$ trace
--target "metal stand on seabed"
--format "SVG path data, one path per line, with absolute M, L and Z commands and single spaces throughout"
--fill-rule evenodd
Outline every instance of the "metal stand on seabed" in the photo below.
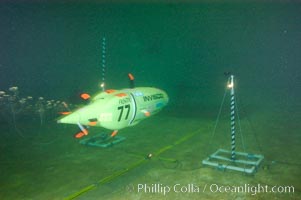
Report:
M 235 151 L 236 146 L 235 141 L 235 133 L 236 129 L 235 125 L 236 113 L 235 91 L 234 90 L 234 75 L 230 75 L 227 86 L 230 90 L 230 105 L 231 127 L 231 151 L 223 149 L 219 149 L 201 162 L 203 163 L 201 164 L 213 167 L 220 170 L 232 170 L 250 174 L 256 173 L 259 166 L 263 160 L 265 156 L 258 154 L 253 154 L 245 152 L 241 152 Z M 223 101 L 222 104 L 223 106 Z M 239 121 L 239 116 L 238 119 Z
M 105 133 L 100 133 L 100 134 L 90 137 L 85 138 L 81 140 L 80 139 L 80 144 L 96 147 L 100 147 L 104 148 L 114 146 L 114 145 L 119 143 L 125 140 L 126 138 L 122 136 L 118 136 L 110 137 L 111 136 Z
M 81 144 L 94 147 L 101 147 L 103 148 L 110 147 L 121 142 L 125 140 L 126 138 L 122 136 L 117 136 L 111 137 L 107 134 L 105 133 L 101 133 L 90 137 L 87 137 L 81 140 L 80 139 L 80 144 Z M 106 67 L 106 39 L 104 36 L 102 39 L 102 50 L 101 69 L 101 78 L 102 82 L 101 82 L 100 86 L 102 89 L 102 91 L 105 91 L 105 87 L 106 87 L 105 83 Z

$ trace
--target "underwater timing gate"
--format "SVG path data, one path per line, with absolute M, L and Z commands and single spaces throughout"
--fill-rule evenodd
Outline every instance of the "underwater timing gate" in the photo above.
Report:
M 235 132 L 236 134 L 235 119 L 236 113 L 239 121 L 239 114 L 235 112 L 236 106 L 235 98 L 234 81 L 234 75 L 231 74 L 228 79 L 227 88 L 230 89 L 230 112 L 231 134 L 231 151 L 223 149 L 219 149 L 208 157 L 202 161 L 202 164 L 217 168 L 218 169 L 223 171 L 227 169 L 241 172 L 251 174 L 255 173 L 263 160 L 264 156 L 259 154 L 255 154 L 243 152 L 237 152 L 236 149 Z M 224 98 L 221 105 L 222 109 Z M 217 120 L 218 123 L 220 112 L 219 114 Z M 214 131 L 213 134 L 214 136 Z
M 101 66 L 102 70 L 101 68 L 101 73 L 102 81 L 100 86 L 102 89 L 102 91 L 105 91 L 105 80 L 106 64 L 106 39 L 107 38 L 103 37 L 102 42 L 102 57 L 101 62 L 102 62 Z
M 228 88 L 230 88 L 230 107 L 231 125 L 231 159 L 234 160 L 235 160 L 236 155 L 235 154 L 235 103 L 234 86 L 234 75 L 232 75 L 229 77 L 228 84 Z

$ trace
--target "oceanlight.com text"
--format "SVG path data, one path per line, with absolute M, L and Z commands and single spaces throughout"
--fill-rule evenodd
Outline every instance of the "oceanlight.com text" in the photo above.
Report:
M 209 187 L 209 191 L 213 193 L 248 193 L 252 195 L 255 195 L 259 193 L 294 193 L 294 186 L 286 186 L 274 185 L 276 186 L 263 185 L 259 184 L 255 185 L 246 184 L 239 186 L 221 185 L 215 184 L 211 184 Z
M 294 186 L 284 186 L 276 185 L 274 186 L 258 184 L 256 185 L 245 184 L 241 185 L 230 185 L 210 184 L 206 184 L 202 186 L 193 183 L 187 184 L 179 184 L 179 183 L 172 185 L 167 185 L 159 183 L 155 183 L 153 184 L 138 184 L 135 188 L 132 184 L 131 191 L 135 191 L 139 193 L 144 193 L 161 194 L 166 195 L 173 192 L 176 193 L 203 193 L 207 192 L 212 193 L 247 193 L 251 195 L 255 195 L 261 193 L 294 193 Z

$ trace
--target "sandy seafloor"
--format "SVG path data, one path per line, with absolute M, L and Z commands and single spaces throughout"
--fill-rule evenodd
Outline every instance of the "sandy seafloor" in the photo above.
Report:
M 211 152 L 220 147 L 229 149 L 230 140 L 229 129 L 229 121 L 225 118 L 220 120 L 213 143 L 208 147 L 214 124 L 214 114 L 200 110 L 196 116 L 188 117 L 182 109 L 182 117 L 175 111 L 169 109 L 151 118 L 132 128 L 124 129 L 120 134 L 127 137 L 125 141 L 113 147 L 104 149 L 81 145 L 73 138 L 71 133 L 76 131 L 76 127 L 58 125 L 51 123 L 44 124 L 41 131 L 36 135 L 24 132 L 26 138 L 22 138 L 7 130 L 3 129 L 4 135 L 1 141 L 1 199 L 61 199 L 70 197 L 79 191 L 96 183 L 102 179 L 127 168 L 151 153 L 155 155 L 151 159 L 104 184 L 96 186 L 80 195 L 75 199 L 300 199 L 300 154 L 296 153 L 300 151 L 300 142 L 299 125 L 300 112 L 293 111 L 289 114 L 281 112 L 280 108 L 272 109 L 267 110 L 261 109 L 241 118 L 241 125 L 246 127 L 244 134 L 246 148 L 253 153 L 261 153 L 265 156 L 265 160 L 255 175 L 248 175 L 238 172 L 224 171 L 202 166 L 201 161 Z M 238 193 L 232 192 L 226 193 L 210 192 L 209 187 L 212 183 L 225 186 L 238 186 L 248 184 L 252 186 L 262 185 L 275 186 L 294 186 L 294 193 L 271 193 L 261 192 L 252 196 L 252 192 L 246 193 Z M 185 192 L 177 193 L 172 191 L 164 195 L 160 192 L 150 192 L 138 191 L 138 184 L 159 184 L 172 187 L 176 184 L 182 185 L 193 184 L 199 188 L 200 192 Z M 197 133 L 189 139 L 168 149 L 158 157 L 154 154 L 160 149 L 170 145 L 187 135 Z M 165 159 L 176 159 L 179 163 L 171 162 Z M 237 146 L 241 149 L 238 137 Z M 251 126 L 257 126 L 250 132 Z M 252 131 L 257 131 L 256 136 Z M 207 189 L 203 191 L 205 184 Z
M 240 3 L 236 2 L 218 3 L 199 2 L 189 3 L 96 3 L 92 1 L 88 3 L 7 2 L 0 3 L 0 90 L 7 92 L 10 87 L 18 85 L 20 97 L 33 96 L 35 102 L 39 97 L 64 101 L 78 105 L 79 101 L 75 100 L 79 92 L 97 93 L 101 79 L 101 46 L 102 36 L 107 38 L 106 71 L 105 77 L 108 88 L 127 88 L 127 73 L 131 72 L 136 76 L 136 86 L 151 86 L 163 89 L 168 93 L 170 102 L 161 112 L 133 127 L 120 130 L 119 135 L 127 137 L 124 142 L 107 149 L 88 147 L 80 144 L 72 135 L 78 131 L 77 126 L 56 124 L 57 115 L 46 110 L 42 123 L 36 109 L 15 115 L 15 124 L 8 101 L 0 101 L 0 199 L 70 199 L 77 193 L 77 199 L 124 199 L 129 200 L 144 199 L 301 199 L 301 123 L 301 58 L 300 54 L 301 40 L 301 5 L 297 2 L 260 2 Z M 202 160 L 219 148 L 230 149 L 229 95 L 227 96 L 213 140 L 212 135 L 227 79 L 223 74 L 232 71 L 237 81 L 236 91 L 242 130 L 246 152 L 264 155 L 265 159 L 255 175 L 248 175 L 238 172 L 224 171 L 202 166 Z M 260 192 L 252 196 L 253 192 L 210 192 L 210 185 L 223 186 L 254 186 L 281 187 L 294 186 L 294 192 Z M 199 192 L 172 192 L 167 193 L 138 191 L 138 184 L 172 186 L 178 184 L 185 186 L 191 184 L 199 188 Z M 241 135 L 237 134 L 237 150 L 242 151 Z M 90 136 L 105 130 L 99 128 L 91 128 Z M 150 152 L 154 157 L 145 161 Z M 193 133 L 192 138 L 181 140 Z M 124 172 L 121 176 L 115 175 Z M 137 162 L 143 163 L 135 166 Z

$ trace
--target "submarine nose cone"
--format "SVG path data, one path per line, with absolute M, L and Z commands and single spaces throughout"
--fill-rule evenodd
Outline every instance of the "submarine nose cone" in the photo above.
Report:
M 79 113 L 75 112 L 73 113 L 72 113 L 58 120 L 57 119 L 57 123 L 61 123 L 72 124 L 77 124 L 79 121 L 80 120 Z

